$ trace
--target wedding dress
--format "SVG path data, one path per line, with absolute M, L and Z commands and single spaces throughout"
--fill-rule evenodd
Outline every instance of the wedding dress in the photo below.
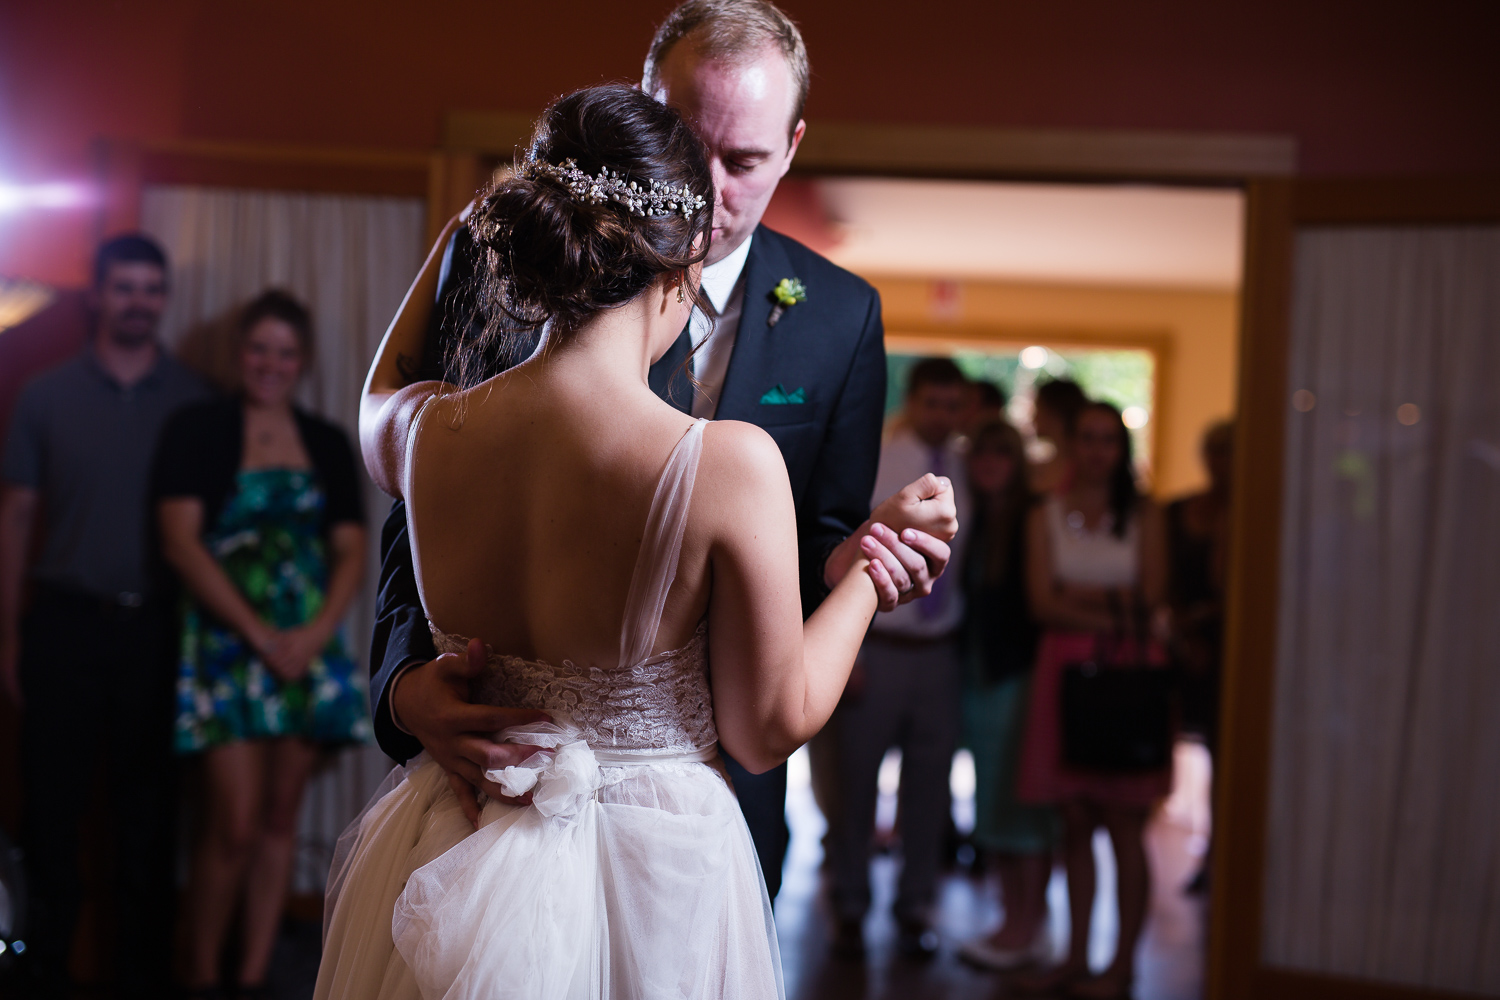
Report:
M 746 824 L 719 764 L 708 677 L 706 621 L 683 648 L 651 656 L 663 608 L 676 568 L 706 421 L 699 420 L 674 448 L 656 489 L 627 599 L 618 665 L 539 662 L 496 654 L 471 690 L 473 701 L 549 712 L 553 722 L 504 730 L 499 737 L 555 750 L 486 776 L 513 794 L 534 793 L 529 807 L 487 802 L 477 832 L 469 825 L 439 766 L 424 753 L 394 772 L 340 840 L 327 891 L 324 952 L 314 997 L 356 1000 L 493 1000 L 497 998 L 756 998 L 784 996 L 770 903 Z M 439 652 L 463 652 L 468 639 L 432 629 Z

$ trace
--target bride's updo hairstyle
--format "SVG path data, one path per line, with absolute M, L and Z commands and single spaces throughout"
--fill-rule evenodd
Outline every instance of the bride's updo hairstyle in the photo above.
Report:
M 549 346 L 555 346 L 597 313 L 633 300 L 665 274 L 686 269 L 707 256 L 715 196 L 705 149 L 677 111 L 634 88 L 617 84 L 580 90 L 558 99 L 542 114 L 525 155 L 481 196 L 467 223 L 482 258 L 476 274 L 478 308 L 487 321 L 481 336 L 452 345 L 447 362 L 448 381 L 466 389 L 520 361 L 545 324 Z M 654 184 L 702 197 L 641 211 L 612 198 L 592 198 L 569 188 L 568 161 L 589 178 L 614 177 L 648 192 Z

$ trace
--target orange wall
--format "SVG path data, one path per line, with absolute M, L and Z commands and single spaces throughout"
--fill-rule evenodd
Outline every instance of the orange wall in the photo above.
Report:
M 917 7 L 892 0 L 786 0 L 805 31 L 814 63 L 811 120 L 954 122 L 976 125 L 1273 132 L 1297 136 L 1307 173 L 1500 171 L 1500 34 L 1490 0 L 1359 5 L 1263 0 L 1226 5 L 1179 0 L 1126 4 L 1087 0 L 1042 4 L 989 0 Z M 636 76 L 654 22 L 671 4 L 590 0 L 526 4 L 494 0 L 258 0 L 6 0 L 0 7 L 0 181 L 86 178 L 91 137 L 212 139 L 424 149 L 437 143 L 442 113 L 453 108 L 530 109 L 569 87 Z M 0 216 L 0 273 L 77 284 L 94 236 L 89 212 L 54 212 Z

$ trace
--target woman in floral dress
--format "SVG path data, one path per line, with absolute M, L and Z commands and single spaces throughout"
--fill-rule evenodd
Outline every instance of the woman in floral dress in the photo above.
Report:
M 320 748 L 370 738 L 365 685 L 348 652 L 341 626 L 362 577 L 366 549 L 360 486 L 349 441 L 340 429 L 293 406 L 291 396 L 312 355 L 311 323 L 305 307 L 284 293 L 271 290 L 246 307 L 238 332 L 239 395 L 189 407 L 170 420 L 159 445 L 155 483 L 164 556 L 185 583 L 177 687 L 176 749 L 201 759 L 203 808 L 188 892 L 191 940 L 187 986 L 191 995 L 217 995 L 220 955 L 238 900 L 243 900 L 238 996 L 261 992 L 289 881 L 298 807 Z

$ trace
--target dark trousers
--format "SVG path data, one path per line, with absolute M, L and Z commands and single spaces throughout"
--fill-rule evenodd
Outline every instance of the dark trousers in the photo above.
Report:
M 115 939 L 109 943 L 122 997 L 160 997 L 169 994 L 174 890 L 172 863 L 175 801 L 174 760 L 171 749 L 173 678 L 167 651 L 166 617 L 157 607 L 122 608 L 85 595 L 39 587 L 23 628 L 20 669 L 25 703 L 22 719 L 23 844 L 32 907 L 28 954 L 40 996 L 64 990 L 82 894 L 79 855 L 82 824 L 103 829 L 113 848 Z
M 950 773 L 959 730 L 959 670 L 955 645 L 947 640 L 918 645 L 897 644 L 872 633 L 860 652 L 865 678 L 861 691 L 846 694 L 835 713 L 840 810 L 829 836 L 835 910 L 841 920 L 862 919 L 870 903 L 869 866 L 878 789 L 878 772 L 886 751 L 893 746 L 902 750 L 898 804 L 898 823 L 902 849 L 902 868 L 894 907 L 897 920 L 927 922 L 934 899 L 943 846 L 951 816 Z
M 770 897 L 773 901 L 779 891 L 789 840 L 789 830 L 785 815 L 788 766 L 784 763 L 762 774 L 752 774 L 721 750 L 723 759 L 751 834 Z

